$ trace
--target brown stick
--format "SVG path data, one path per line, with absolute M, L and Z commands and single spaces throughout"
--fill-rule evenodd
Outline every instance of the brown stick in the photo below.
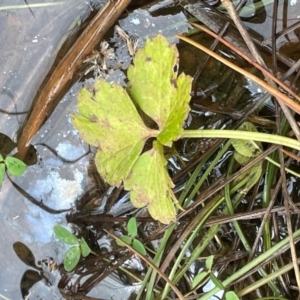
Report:
M 71 81 L 75 72 L 82 64 L 86 56 L 92 51 L 95 46 L 103 37 L 108 30 L 118 18 L 131 1 L 132 0 L 108 0 L 103 6 L 80 36 L 55 69 L 47 82 L 36 98 L 32 110 L 19 138 L 18 145 L 18 156 L 21 160 L 25 157 L 32 139 L 48 117 L 50 116 L 64 94 L 65 88 Z

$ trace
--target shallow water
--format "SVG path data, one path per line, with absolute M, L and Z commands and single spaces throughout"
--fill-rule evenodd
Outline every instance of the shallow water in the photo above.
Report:
M 2 88 L 0 95 L 0 108 L 11 111 L 27 111 L 38 88 L 53 63 L 60 44 L 68 35 L 69 29 L 74 27 L 78 19 L 90 9 L 84 0 L 67 0 L 63 6 L 33 9 L 34 18 L 28 9 L 0 11 L 0 19 L 1 33 L 0 80 Z M 75 160 L 88 151 L 88 147 L 81 140 L 79 135 L 70 122 L 70 114 L 76 111 L 76 96 L 83 83 L 76 83 L 62 100 L 51 117 L 47 121 L 33 141 L 38 153 L 38 164 L 29 167 L 23 176 L 14 179 L 24 190 L 38 200 L 55 209 L 72 208 L 76 200 L 83 194 L 89 182 L 87 168 L 92 155 L 88 155 L 74 163 L 67 163 L 58 157 L 40 143 L 45 143 L 53 149 L 62 157 L 68 160 Z M 65 223 L 65 214 L 49 214 L 30 202 L 10 185 L 9 181 L 5 180 L 1 188 L 0 216 L 1 251 L 0 266 L 0 294 L 10 299 L 21 299 L 20 282 L 24 272 L 29 269 L 33 270 L 18 258 L 13 249 L 13 245 L 17 242 L 24 243 L 34 254 L 36 262 L 52 257 L 58 264 L 62 261 L 65 247 L 53 237 L 53 224 L 58 223 Z M 165 34 L 173 43 L 175 33 L 188 31 L 189 26 L 186 22 L 186 18 L 183 12 L 156 14 L 153 6 L 150 11 L 139 9 L 130 14 L 126 19 L 120 21 L 119 25 L 137 40 L 137 47 L 141 47 L 146 37 L 151 37 L 157 33 Z M 62 299 L 55 287 L 59 278 L 58 272 L 48 272 L 50 285 L 46 286 L 45 281 L 39 281 L 31 291 L 30 299 Z M 91 295 L 105 298 L 126 299 L 133 287 L 127 287 L 110 281 L 92 291 Z M 1 132 L 14 139 L 25 115 L 11 116 L 2 113 L 1 124 Z M 131 60 L 125 45 L 119 39 L 114 39 L 116 54 L 123 61 L 122 69 L 126 69 Z M 195 58 L 201 60 L 187 47 L 181 49 L 186 63 L 190 62 L 189 69 L 195 70 Z M 109 81 L 124 79 L 121 70 L 110 73 Z M 190 114 L 190 122 L 199 128 L 199 112 L 194 110 L 194 116 Z M 209 86 L 212 78 L 203 73 L 204 85 Z M 209 115 L 205 115 L 201 121 L 211 124 L 214 119 Z M 13 4 L 8 1 L 0 1 L 0 5 Z M 22 0 L 13 2 L 15 4 L 23 4 Z M 254 89 L 248 88 L 251 94 Z M 104 288 L 108 293 L 103 293 Z M 220 74 L 217 68 L 216 73 Z
M 69 0 L 60 6 L 33 8 L 34 17 L 28 9 L 0 11 L 0 18 L 1 34 L 0 79 L 2 86 L 0 97 L 0 108 L 7 111 L 27 111 L 36 92 L 53 63 L 59 46 L 68 35 L 69 30 L 74 27 L 80 18 L 89 8 L 85 1 L 79 0 Z M 54 209 L 67 209 L 73 207 L 75 201 L 83 194 L 88 183 L 87 170 L 91 154 L 84 157 L 75 163 L 66 163 L 55 155 L 46 147 L 38 144 L 45 143 L 53 149 L 63 158 L 73 161 L 88 151 L 88 146 L 82 142 L 77 131 L 73 127 L 70 121 L 70 113 L 76 111 L 76 94 L 83 84 L 78 82 L 70 90 L 61 102 L 53 114 L 41 129 L 33 141 L 38 153 L 38 163 L 28 168 L 23 176 L 12 179 L 23 189 L 37 200 L 42 200 L 44 204 Z M 9 299 L 22 299 L 20 284 L 24 271 L 35 269 L 30 268 L 18 258 L 13 249 L 13 245 L 17 242 L 21 242 L 29 248 L 35 256 L 36 262 L 51 258 L 57 263 L 61 263 L 65 249 L 53 236 L 53 225 L 57 223 L 65 223 L 65 214 L 50 214 L 33 204 L 11 186 L 10 182 L 6 179 L 3 183 L 1 191 L 0 220 L 1 249 L 0 268 L 0 294 Z M 119 23 L 134 36 L 139 39 L 141 46 L 146 36 L 151 36 L 167 27 L 166 33 L 171 37 L 175 32 L 183 32 L 190 28 L 183 13 L 160 17 L 152 17 L 147 11 L 138 10 Z M 48 287 L 43 280 L 38 282 L 31 291 L 30 299 L 60 299 L 60 295 L 55 287 L 59 278 L 57 273 L 48 272 L 50 285 Z M 1 122 L 1 132 L 15 140 L 18 130 L 24 119 L 25 115 L 19 115 L 15 116 L 2 114 Z M 113 286 L 103 298 L 126 299 L 132 288 L 118 287 Z M 0 1 L 0 5 L 25 4 L 21 0 L 19 1 Z M 127 66 L 131 58 L 121 49 L 124 60 L 128 59 Z M 137 22 L 145 22 L 142 27 Z
M 247 15 L 249 21 L 245 20 L 245 25 L 249 28 L 253 30 L 254 32 L 258 32 L 263 41 L 266 46 L 271 46 L 272 26 L 273 7 L 273 3 L 269 1 L 265 0 L 261 2 L 265 4 L 257 13 L 257 17 L 249 18 L 252 14 L 254 16 L 253 4 L 249 3 L 249 12 Z M 300 0 L 291 0 L 289 1 L 278 1 L 277 17 L 276 30 L 276 34 L 295 24 L 299 23 L 300 13 Z M 279 52 L 296 61 L 300 59 L 299 44 L 299 24 L 297 29 L 295 28 L 289 31 L 277 38 L 276 43 Z
M 34 17 L 27 8 L 0 11 L 1 40 L 0 75 L 1 88 L 0 97 L 0 108 L 11 112 L 28 110 L 38 88 L 53 63 L 59 46 L 68 35 L 68 31 L 89 8 L 83 0 L 65 1 L 63 5 L 39 8 L 32 8 Z M 10 299 L 22 299 L 20 288 L 20 282 L 23 274 L 28 268 L 16 255 L 13 250 L 13 243 L 20 241 L 27 245 L 33 252 L 38 261 L 52 256 L 56 259 L 62 259 L 53 241 L 52 225 L 63 220 L 64 215 L 52 215 L 35 206 L 13 188 L 7 179 L 2 184 L 0 209 L 1 255 L 0 294 Z M 44 203 L 56 209 L 63 208 L 70 208 L 77 196 L 81 194 L 85 185 L 84 174 L 88 158 L 83 159 L 76 164 L 66 166 L 49 151 L 40 146 L 38 150 L 40 155 L 38 164 L 29 167 L 23 177 L 14 179 L 23 189 L 39 200 L 43 199 Z M 50 119 L 40 132 L 36 140 L 42 142 L 46 141 L 62 155 L 70 159 L 82 155 L 86 148 L 81 141 L 69 122 L 70 103 L 74 104 L 75 90 L 67 95 L 60 108 L 56 113 L 56 123 Z M 14 139 L 25 115 L 10 116 L 12 115 L 2 114 L 1 121 L 1 132 Z M 53 299 L 52 291 L 46 287 L 42 299 Z M 24 4 L 24 1 L 1 1 L 0 5 Z

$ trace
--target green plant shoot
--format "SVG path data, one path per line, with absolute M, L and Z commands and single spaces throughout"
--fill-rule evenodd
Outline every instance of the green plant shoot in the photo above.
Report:
M 57 238 L 62 242 L 69 245 L 72 245 L 65 254 L 64 259 L 64 267 L 67 272 L 69 272 L 73 270 L 77 265 L 79 261 L 81 256 L 86 257 L 91 253 L 91 249 L 83 238 L 78 238 L 73 234 L 69 231 L 63 227 L 59 225 L 55 225 L 54 228 L 54 232 Z
M 174 205 L 175 197 L 172 191 L 173 185 L 165 167 L 167 162 L 163 154 L 163 145 L 171 146 L 172 142 L 180 137 L 183 131 L 182 125 L 188 114 L 192 78 L 183 74 L 178 76 L 178 52 L 175 45 L 169 45 L 167 40 L 163 36 L 159 35 L 151 40 L 147 40 L 145 47 L 138 51 L 133 61 L 134 65 L 130 66 L 128 70 L 128 93 L 120 86 L 102 81 L 96 81 L 93 92 L 83 88 L 78 95 L 78 105 L 79 115 L 73 115 L 73 124 L 79 131 L 84 141 L 99 148 L 95 158 L 98 172 L 105 177 L 108 183 L 117 186 L 124 182 L 125 189 L 130 191 L 130 198 L 135 207 L 142 207 L 147 206 L 150 214 L 154 219 L 166 224 L 176 220 L 176 211 Z M 144 123 L 132 101 L 151 118 L 157 123 L 158 130 L 148 128 Z M 140 155 L 146 141 L 149 137 L 157 137 L 152 149 Z
M 118 186 L 123 182 L 126 190 L 130 191 L 130 198 L 133 205 L 138 208 L 147 206 L 149 213 L 154 219 L 166 224 L 176 220 L 176 199 L 172 189 L 174 185 L 166 169 L 167 162 L 163 152 L 163 146 L 171 146 L 174 141 L 182 137 L 197 138 L 233 138 L 233 147 L 239 147 L 239 139 L 246 139 L 246 148 L 251 151 L 251 155 L 237 149 L 236 159 L 251 159 L 260 152 L 259 144 L 252 141 L 264 141 L 287 146 L 300 150 L 300 142 L 289 138 L 268 134 L 255 132 L 242 128 L 238 130 L 183 130 L 183 124 L 189 112 L 189 106 L 192 78 L 184 74 L 178 75 L 178 51 L 175 45 L 169 45 L 167 40 L 163 36 L 159 35 L 150 40 L 146 40 L 145 48 L 138 50 L 128 71 L 128 77 L 129 81 L 127 90 L 118 85 L 96 80 L 92 91 L 84 88 L 79 92 L 77 105 L 79 114 L 73 114 L 72 121 L 84 141 L 98 148 L 95 159 L 98 172 L 104 177 L 109 184 Z M 136 106 L 156 123 L 158 129 L 148 128 L 139 114 Z M 148 138 L 154 138 L 153 147 L 149 151 L 140 154 Z M 260 165 L 258 165 L 254 173 L 259 171 Z M 253 184 L 254 179 L 247 188 Z
M 2 183 L 4 178 L 5 172 L 5 168 L 7 168 L 8 173 L 14 176 L 18 176 L 22 175 L 25 171 L 27 167 L 27 165 L 23 162 L 15 157 L 7 156 L 4 160 L 1 154 L 0 157 L 0 187 Z
M 137 236 L 137 227 L 136 218 L 132 217 L 133 218 L 130 218 L 127 224 L 127 230 L 130 235 L 134 237 Z
M 231 139 L 231 143 L 235 150 L 234 155 L 236 161 L 243 166 L 247 165 L 251 160 L 257 156 L 262 153 L 263 149 L 261 142 L 256 142 L 252 140 Z M 248 180 L 245 186 L 241 192 L 245 194 L 253 187 L 260 178 L 262 171 L 262 161 L 256 164 L 241 177 L 237 178 L 235 182 L 241 180 L 243 176 L 248 176 Z M 248 122 L 244 122 L 238 129 L 239 130 L 246 131 L 257 132 L 256 128 L 252 123 Z
M 205 264 L 206 269 L 202 271 L 198 274 L 195 277 L 192 282 L 192 287 L 194 288 L 198 286 L 202 285 L 207 282 L 212 270 L 211 271 L 214 259 L 214 256 L 212 255 L 206 259 Z
M 132 217 L 133 218 L 130 218 L 127 224 L 127 230 L 129 235 L 127 236 L 122 236 L 121 238 L 124 243 L 121 242 L 117 240 L 118 241 L 116 241 L 119 246 L 124 246 L 127 244 L 132 245 L 133 248 L 141 254 L 146 255 L 146 250 L 144 246 L 139 240 L 135 238 L 137 235 L 137 225 L 136 218 Z

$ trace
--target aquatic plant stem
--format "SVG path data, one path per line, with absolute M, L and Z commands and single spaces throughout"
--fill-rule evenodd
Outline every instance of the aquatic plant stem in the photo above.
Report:
M 236 220 L 232 222 L 237 234 L 239 237 L 247 253 L 251 253 L 251 248 L 249 243 L 241 227 L 239 222 Z M 234 208 L 233 201 L 231 198 L 230 189 L 230 185 L 228 182 L 225 187 L 224 192 L 224 196 L 225 202 L 227 207 L 228 215 L 234 215 Z M 230 159 L 227 171 L 226 177 L 229 178 L 232 174 L 235 162 L 234 156 L 233 155 Z M 250 175 L 246 176 L 250 179 Z M 247 187 L 247 182 L 245 186 Z
M 167 248 L 167 244 L 169 241 L 169 239 L 176 227 L 176 223 L 174 223 L 167 229 L 160 243 L 160 245 L 153 260 L 152 260 L 155 265 L 159 267 L 159 265 Z M 155 286 L 155 282 L 157 275 L 157 271 L 156 273 L 154 269 L 149 268 L 146 275 L 139 293 L 136 299 L 136 300 L 140 299 L 142 293 L 145 288 L 146 286 L 147 288 L 146 299 L 151 296 L 151 292 L 154 290 Z M 148 282 L 148 280 L 149 276 L 150 278 Z
M 222 282 L 222 285 L 226 288 L 236 280 L 243 276 L 247 272 L 265 261 L 267 261 L 269 257 L 273 255 L 280 250 L 289 243 L 289 237 L 287 237 L 265 252 L 246 265 Z M 217 292 L 221 290 L 217 287 L 214 288 L 207 293 L 198 299 L 201 300 L 206 300 L 208 299 L 217 293 Z M 300 229 L 293 234 L 294 239 L 300 236 Z
M 289 168 L 286 167 L 284 168 L 286 172 L 291 174 L 295 176 L 300 178 L 300 174 L 294 171 Z M 271 158 L 269 157 L 264 158 L 272 164 L 278 167 L 279 168 L 280 168 L 280 164 Z
M 203 207 L 194 220 L 190 224 L 188 230 L 191 234 L 187 240 L 182 244 L 182 248 L 179 255 L 176 258 L 176 260 L 168 277 L 172 282 L 176 284 L 195 260 L 200 256 L 199 249 L 203 250 L 202 249 L 208 245 L 208 242 L 212 240 L 220 228 L 220 225 L 212 226 L 208 232 L 212 234 L 207 235 L 205 240 L 203 238 L 196 249 L 192 253 L 187 263 L 186 262 L 177 275 L 176 276 L 176 272 L 179 266 L 187 252 L 189 247 L 197 236 L 207 220 L 211 215 L 218 207 L 224 200 L 224 196 L 219 197 L 217 196 L 207 205 Z M 235 185 L 231 190 L 232 194 L 245 185 L 248 179 L 244 177 L 244 179 Z M 167 295 L 170 289 L 169 285 L 167 283 L 161 295 L 161 299 L 164 299 Z
M 263 142 L 280 145 L 288 147 L 295 149 L 300 150 L 300 143 L 296 140 L 282 136 L 271 134 L 255 132 L 246 131 L 232 130 L 185 130 L 182 134 L 180 138 L 226 138 L 235 139 L 250 140 Z
M 272 272 L 272 273 L 265 276 L 261 279 L 255 282 L 243 289 L 237 292 L 237 295 L 240 297 L 244 296 L 249 293 L 257 289 L 262 286 L 271 282 L 278 277 L 288 272 L 294 268 L 294 266 L 293 262 L 290 263 L 277 270 Z M 275 300 L 273 299 L 278 299 L 283 300 L 287 298 L 285 298 L 273 297 L 269 299 Z M 298 263 L 300 263 L 300 259 L 297 259 Z M 267 299 L 269 298 L 265 298 L 263 299 Z

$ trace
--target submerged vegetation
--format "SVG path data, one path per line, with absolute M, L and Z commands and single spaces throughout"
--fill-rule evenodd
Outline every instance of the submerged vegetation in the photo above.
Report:
M 257 127 L 245 118 L 235 129 L 227 130 L 214 129 L 198 130 L 188 128 L 186 120 L 190 109 L 192 78 L 182 73 L 178 76 L 179 64 L 177 47 L 169 44 L 163 36 L 159 35 L 146 42 L 144 49 L 138 50 L 128 71 L 128 85 L 126 89 L 116 84 L 110 84 L 102 80 L 96 80 L 93 88 L 84 88 L 79 92 L 78 113 L 73 115 L 73 123 L 80 133 L 84 141 L 97 148 L 95 164 L 99 173 L 105 180 L 104 189 L 101 193 L 101 200 L 113 196 L 105 187 L 109 183 L 116 191 L 115 202 L 123 188 L 128 191 L 131 204 L 138 209 L 146 208 L 151 217 L 143 210 L 134 217 L 114 217 L 93 211 L 96 207 L 71 212 L 67 217 L 68 221 L 82 228 L 75 235 L 60 225 L 54 227 L 55 236 L 69 247 L 64 256 L 64 269 L 62 279 L 59 284 L 61 293 L 69 300 L 78 293 L 86 294 L 107 276 L 116 273 L 121 277 L 139 283 L 140 289 L 133 299 L 166 299 L 175 293 L 178 299 L 209 299 L 217 295 L 227 300 L 254 299 L 263 292 L 262 288 L 267 286 L 268 294 L 278 298 L 283 294 L 281 286 L 276 279 L 295 268 L 293 261 L 279 266 L 276 260 L 279 254 L 287 251 L 292 239 L 299 241 L 300 229 L 295 230 L 288 236 L 285 231 L 276 243 L 272 243 L 268 218 L 276 197 L 271 197 L 270 190 L 276 177 L 279 154 L 292 155 L 293 149 L 300 150 L 300 142 L 285 135 L 289 127 L 286 119 L 282 120 L 281 135 L 259 132 Z M 216 138 L 227 139 L 204 153 L 191 169 L 187 169 L 182 177 L 184 181 L 183 188 L 176 189 L 176 172 L 172 175 L 167 158 L 177 159 L 185 170 L 185 162 L 176 150 L 176 142 L 186 139 Z M 240 221 L 254 216 L 263 218 L 259 228 L 264 240 L 263 251 L 256 250 L 260 235 Z M 7 157 L 2 163 L 14 176 L 26 167 L 17 160 Z M 246 205 L 257 206 L 257 195 L 265 188 L 263 208 L 245 212 Z M 214 179 L 211 175 L 221 162 L 227 164 L 223 174 Z M 282 177 L 289 173 L 299 177 L 297 171 L 287 166 L 281 166 Z M 110 246 L 104 250 L 97 243 L 104 236 L 111 239 Z M 139 272 L 130 266 L 133 262 L 132 255 L 142 266 Z M 278 193 L 284 180 L 280 179 L 275 188 Z M 209 291 L 204 290 L 209 282 L 215 286 Z M 40 280 L 40 268 L 36 268 L 36 280 Z M 73 290 L 72 277 L 80 288 Z M 94 196 L 88 204 L 100 202 Z M 24 257 L 17 253 L 21 260 L 25 261 Z M 292 149 L 283 149 L 282 145 Z
M 88 294 L 109 276 L 135 288 L 131 299 L 224 299 L 228 300 L 247 299 L 297 299 L 300 290 L 299 251 L 294 245 L 300 241 L 299 194 L 299 165 L 300 135 L 298 127 L 299 96 L 282 81 L 273 76 L 257 58 L 247 60 L 261 71 L 266 80 L 255 70 L 237 66 L 238 60 L 233 64 L 190 38 L 178 35 L 180 39 L 219 60 L 214 83 L 209 77 L 208 89 L 194 87 L 205 82 L 206 74 L 193 78 L 180 72 L 179 53 L 175 45 L 170 45 L 161 34 L 146 42 L 145 47 L 137 51 L 127 74 L 127 87 L 97 79 L 93 85 L 82 89 L 78 96 L 78 113 L 72 115 L 72 122 L 85 142 L 94 147 L 88 153 L 95 150 L 96 182 L 65 216 L 73 232 L 57 224 L 53 230 L 56 237 L 66 248 L 63 265 L 56 270 L 56 263 L 49 259 L 43 269 L 36 261 L 30 249 L 19 242 L 14 244 L 14 252 L 26 264 L 35 269 L 35 282 L 44 278 L 50 286 L 49 274 L 55 269 L 61 277 L 57 286 L 64 299 L 96 299 Z M 247 76 L 265 90 L 248 101 L 242 100 L 241 107 L 237 103 L 237 92 L 231 87 L 243 77 L 236 77 L 235 71 Z M 20 175 L 27 167 L 20 161 L 8 156 L 4 159 L 0 156 L 0 184 L 6 168 L 11 175 Z M 221 98 L 231 98 L 231 102 L 219 101 L 218 97 L 209 99 L 209 89 L 223 84 L 227 86 Z M 34 273 L 21 278 L 22 295 L 26 296 L 30 287 L 27 281 Z M 46 209 L 42 201 L 34 201 L 37 205 L 51 213 L 66 212 Z M 271 113 L 263 106 L 267 99 L 272 105 Z M 202 122 L 204 113 L 208 112 L 209 122 Z M 209 31 L 195 24 L 199 29 Z

